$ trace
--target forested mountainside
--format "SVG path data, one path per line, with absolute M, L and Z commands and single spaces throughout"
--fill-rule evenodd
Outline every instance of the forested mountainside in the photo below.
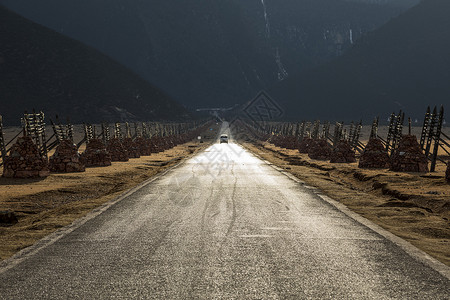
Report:
M 185 0 L 157 1 L 125 0 L 42 0 L 38 1 L 24 0 L 0 0 L 5 5 L 28 18 L 89 45 L 119 61 L 187 106 L 193 108 L 204 107 L 229 106 L 247 101 L 259 91 L 287 78 L 293 73 L 315 67 L 340 55 L 352 46 L 360 37 L 385 23 L 406 8 L 394 4 L 401 0 L 393 0 L 383 3 L 371 3 L 340 0 Z
M 314 116 L 324 119 L 346 118 L 347 120 L 368 117 L 382 116 L 389 112 L 402 109 L 414 118 L 422 118 L 427 105 L 449 104 L 450 86 L 450 17 L 450 0 L 424 0 L 419 4 L 375 31 L 368 34 L 359 40 L 356 45 L 342 56 L 320 67 L 293 76 L 270 90 L 274 97 L 280 101 L 286 110 L 286 116 L 298 119 Z
M 20 122 L 20 117 L 24 110 L 42 110 L 50 116 L 58 114 L 62 117 L 70 117 L 73 122 L 84 122 L 148 120 L 177 120 L 189 117 L 186 110 L 161 91 L 125 67 L 96 50 L 83 44 L 21 17 L 0 5 L 0 113 L 3 117 L 5 124 L 16 124 Z

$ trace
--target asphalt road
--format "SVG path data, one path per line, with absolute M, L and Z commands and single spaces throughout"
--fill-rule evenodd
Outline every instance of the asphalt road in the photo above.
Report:
M 351 218 L 322 199 L 306 186 L 289 178 L 237 145 L 232 143 L 215 145 L 114 204 L 104 212 L 49 242 L 43 247 L 10 262 L 0 270 L 0 299 L 7 299 L 202 299 L 450 299 L 449 280 L 429 266 L 410 256 L 394 243 Z

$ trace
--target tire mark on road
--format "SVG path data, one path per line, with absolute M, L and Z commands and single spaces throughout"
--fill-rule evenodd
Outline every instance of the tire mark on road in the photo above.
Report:
M 215 179 L 212 182 L 210 194 L 205 200 L 204 208 L 203 209 L 201 219 L 201 230 L 200 232 L 202 236 L 199 241 L 198 251 L 195 259 L 197 268 L 197 276 L 193 277 L 191 282 L 189 291 L 187 291 L 188 297 L 190 299 L 195 299 L 199 296 L 195 293 L 198 291 L 198 287 L 201 283 L 202 279 L 204 279 L 206 270 L 205 267 L 199 267 L 207 262 L 203 259 L 208 256 L 205 253 L 205 243 L 206 243 L 205 239 L 207 235 L 205 232 L 206 227 L 205 225 L 207 212 L 210 206 L 210 200 L 213 199 L 214 189 L 214 185 Z
M 210 201 L 208 200 L 212 199 L 212 196 L 214 192 L 214 188 L 212 185 L 211 190 L 209 196 L 206 198 L 204 206 L 202 213 L 201 222 L 201 230 L 204 231 L 205 227 L 205 223 L 206 215 L 207 209 L 208 211 Z M 214 180 L 213 181 L 214 183 Z

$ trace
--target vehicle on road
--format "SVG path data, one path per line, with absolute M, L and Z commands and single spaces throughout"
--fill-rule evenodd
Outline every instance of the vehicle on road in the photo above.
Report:
M 222 134 L 220 137 L 220 143 L 228 143 L 228 136 L 226 134 Z

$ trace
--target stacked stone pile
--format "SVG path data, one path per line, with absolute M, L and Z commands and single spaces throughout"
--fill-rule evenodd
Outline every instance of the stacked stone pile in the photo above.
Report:
M 147 156 L 151 155 L 152 151 L 152 147 L 149 139 L 147 139 L 143 137 L 137 137 L 135 141 L 136 145 L 137 145 L 141 156 Z
M 301 153 L 309 153 L 309 149 L 312 143 L 313 143 L 313 139 L 308 137 L 304 137 L 302 141 L 299 144 L 298 151 Z
M 428 172 L 428 160 L 417 141 L 416 136 L 410 135 L 404 135 L 401 139 L 398 147 L 391 156 L 390 160 L 391 166 L 390 170 L 398 172 L 419 172 L 424 173 Z
M 18 223 L 18 221 L 17 217 L 15 213 L 11 211 L 0 211 L 0 224 L 5 225 L 12 225 Z
M 272 136 L 271 134 L 266 134 L 252 133 L 252 136 L 256 138 L 257 140 L 264 141 L 269 141 Z
M 277 146 L 282 146 L 284 144 L 283 141 L 284 137 L 280 135 L 281 136 L 275 136 L 274 139 L 274 144 Z
M 173 137 L 169 137 L 171 136 L 165 138 L 165 140 L 166 148 L 167 146 L 166 150 L 170 149 L 176 146 L 174 142 L 174 141 Z
M 160 147 L 158 145 L 159 141 L 157 137 L 152 137 L 150 140 L 150 147 L 151 153 L 156 153 L 160 152 Z
M 174 137 L 174 145 L 176 146 L 184 143 L 188 141 L 184 139 L 186 138 L 182 135 L 181 135 L 179 136 Z
M 340 140 L 334 148 L 331 154 L 330 161 L 332 163 L 351 163 L 356 162 L 355 153 L 355 152 L 351 147 L 348 141 L 344 140 Z
M 268 142 L 276 146 L 279 144 L 279 139 L 282 137 L 275 135 L 271 135 L 268 140 Z
M 329 160 L 331 155 L 332 150 L 330 146 L 326 140 L 322 139 L 316 139 L 318 140 L 313 140 L 310 145 L 308 151 L 308 155 L 311 159 L 322 160 Z
M 190 139 L 187 138 L 189 137 L 185 134 L 180 135 L 177 139 L 176 145 L 177 143 L 177 145 L 185 143 L 189 141 Z
M 128 153 L 127 149 L 125 147 L 122 143 L 119 138 L 113 138 L 108 142 L 107 149 L 111 156 L 111 160 L 114 162 L 115 161 L 125 162 L 129 160 Z
M 171 148 L 171 143 L 170 145 L 169 141 L 167 137 L 162 137 L 160 140 L 160 145 L 159 145 L 161 150 L 163 151 L 167 150 Z
M 140 154 L 139 147 L 136 143 L 136 142 L 131 139 L 133 138 L 125 138 L 123 142 L 123 144 L 126 150 L 127 150 L 128 156 L 130 158 L 140 158 Z
M 107 150 L 101 139 L 92 139 L 87 143 L 86 150 L 82 153 L 81 157 L 81 161 L 88 167 L 96 167 L 111 166 L 111 156 Z
M 450 160 L 447 164 L 446 174 L 445 174 L 446 176 L 445 177 L 447 182 L 450 183 Z
M 286 136 L 288 137 L 283 137 L 280 142 L 280 147 L 288 149 L 298 149 L 299 145 L 298 139 L 296 137 L 292 136 Z
M 176 145 L 180 144 L 180 141 L 178 137 L 176 136 L 170 136 L 169 138 L 168 136 L 169 144 L 173 147 L 171 148 L 178 146 Z
M 389 163 L 389 157 L 388 153 L 385 148 L 380 139 L 376 138 L 371 138 L 365 148 L 363 153 L 361 155 L 359 162 L 359 168 L 380 169 L 385 168 L 389 168 L 390 164 Z
M 167 146 L 163 138 L 161 137 L 153 137 L 152 140 L 152 148 L 154 152 L 155 153 L 162 152 L 166 150 L 167 148 Z
M 10 155 L 5 158 L 3 176 L 10 178 L 30 178 L 45 177 L 49 175 L 49 171 L 47 159 L 41 156 L 37 147 L 34 143 L 31 137 L 26 136 L 18 138 L 16 142 L 11 148 Z
M 49 167 L 52 172 L 64 172 L 68 173 L 73 172 L 85 172 L 85 166 L 80 160 L 80 156 L 77 150 L 76 144 L 75 146 L 72 141 L 68 140 L 62 140 L 60 144 L 57 147 L 54 154 L 50 157 L 49 162 Z
M 277 135 L 274 135 L 270 137 L 269 142 L 276 146 L 278 146 L 282 143 L 281 142 L 282 137 Z
M 167 149 L 170 149 L 166 144 L 163 137 L 159 137 L 156 141 L 155 143 L 155 137 L 153 137 L 149 139 L 149 146 L 151 153 L 158 153 L 163 151 Z M 159 142 L 159 146 L 158 144 Z

